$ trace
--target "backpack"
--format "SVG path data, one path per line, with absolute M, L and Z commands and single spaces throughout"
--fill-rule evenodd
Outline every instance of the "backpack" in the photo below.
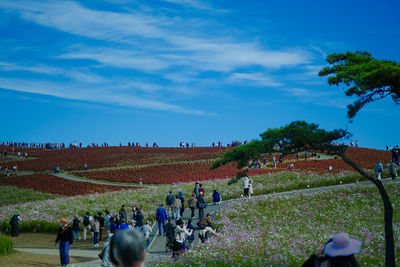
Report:
M 90 223 L 89 216 L 85 215 L 87 216 L 84 216 L 83 223 L 84 226 L 88 226 Z
M 175 200 L 175 197 L 172 195 L 168 195 L 166 201 L 168 205 L 173 205 Z
M 215 191 L 214 195 L 213 199 L 214 197 L 214 202 L 218 202 L 221 201 L 220 195 L 217 191 L 216 193 Z

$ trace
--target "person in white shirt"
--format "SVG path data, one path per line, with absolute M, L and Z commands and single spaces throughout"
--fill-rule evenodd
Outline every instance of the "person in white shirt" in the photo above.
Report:
M 242 180 L 243 187 L 244 191 L 244 197 L 249 197 L 249 177 L 246 175 L 245 175 Z

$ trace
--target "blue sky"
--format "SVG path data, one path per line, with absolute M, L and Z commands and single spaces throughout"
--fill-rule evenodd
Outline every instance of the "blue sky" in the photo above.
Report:
M 361 146 L 377 148 L 398 144 L 399 120 L 399 107 L 388 99 L 369 105 L 360 112 L 351 125 L 346 118 L 346 105 L 353 101 L 344 95 L 343 87 L 329 87 L 326 78 L 319 78 L 317 72 L 326 65 L 325 57 L 331 53 L 361 50 L 370 52 L 374 57 L 399 61 L 400 23 L 398 12 L 400 5 L 398 1 L 336 1 L 327 3 L 322 1 L 221 1 L 173 0 L 147 1 L 29 1 L 1 0 L 0 6 L 0 97 L 2 112 L 0 140 L 44 142 L 108 142 L 113 145 L 130 141 L 143 143 L 156 141 L 162 146 L 176 146 L 180 141 L 195 142 L 199 145 L 208 145 L 214 141 L 251 140 L 269 128 L 280 127 L 294 120 L 304 120 L 317 123 L 325 129 L 347 128 Z

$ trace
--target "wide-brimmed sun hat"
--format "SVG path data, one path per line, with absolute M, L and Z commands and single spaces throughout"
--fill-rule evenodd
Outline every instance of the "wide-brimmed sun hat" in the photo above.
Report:
M 347 233 L 340 233 L 333 236 L 332 241 L 325 245 L 324 254 L 325 254 L 331 257 L 344 256 L 348 256 L 359 252 L 360 251 L 362 242 L 358 240 L 350 238 Z

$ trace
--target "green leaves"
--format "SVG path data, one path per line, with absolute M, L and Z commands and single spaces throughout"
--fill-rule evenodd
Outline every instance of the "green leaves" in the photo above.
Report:
M 210 168 L 213 169 L 217 168 L 229 162 L 237 161 L 237 167 L 240 169 L 247 166 L 249 160 L 257 160 L 262 154 L 279 152 L 285 154 L 295 153 L 301 151 L 314 149 L 325 150 L 333 150 L 338 148 L 329 144 L 336 140 L 345 137 L 349 135 L 345 130 L 339 130 L 327 131 L 319 128 L 317 124 L 312 123 L 310 124 L 304 121 L 294 121 L 288 125 L 280 128 L 270 129 L 260 135 L 262 140 L 254 140 L 247 144 L 237 147 L 233 150 L 229 150 L 216 161 Z M 274 149 L 278 147 L 278 151 Z
M 326 60 L 331 66 L 323 68 L 319 73 L 319 76 L 328 76 L 328 83 L 331 85 L 338 85 L 342 84 L 347 87 L 345 93 L 348 96 L 357 96 L 358 98 L 353 104 L 348 105 L 348 118 L 352 119 L 362 107 L 371 102 L 375 102 L 388 96 L 390 96 L 396 104 L 400 104 L 400 67 L 399 63 L 392 61 L 375 59 L 367 52 L 360 52 L 358 51 L 354 53 L 350 52 L 338 54 L 335 53 L 328 56 Z

